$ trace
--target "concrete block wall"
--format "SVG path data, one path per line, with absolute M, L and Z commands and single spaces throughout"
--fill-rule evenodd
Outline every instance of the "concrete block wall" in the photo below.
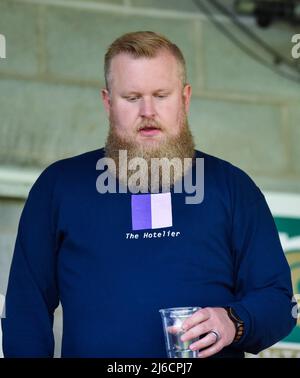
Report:
M 176 42 L 186 56 L 189 80 L 194 88 L 190 114 L 190 124 L 198 148 L 227 160 L 245 170 L 263 190 L 300 192 L 300 84 L 286 79 L 248 57 L 214 27 L 196 7 L 192 0 L 89 0 L 0 0 L 0 33 L 6 36 L 6 59 L 0 59 L 0 293 L 5 293 L 8 272 L 19 216 L 31 182 L 27 182 L 24 190 L 19 190 L 24 183 L 17 179 L 7 182 L 7 176 L 1 174 L 1 169 L 12 170 L 20 176 L 25 172 L 39 172 L 53 161 L 103 146 L 108 128 L 108 124 L 100 99 L 100 90 L 103 85 L 103 59 L 107 46 L 121 33 L 138 30 L 153 30 L 164 34 Z M 285 55 L 290 54 L 292 35 L 299 31 L 280 25 L 263 31 L 253 27 L 257 33 L 271 41 L 275 47 Z
M 182 48 L 187 60 L 189 79 L 193 87 L 193 98 L 190 117 L 190 123 L 197 143 L 197 147 L 226 159 L 246 170 L 264 189 L 300 191 L 299 144 L 299 112 L 300 84 L 279 76 L 274 72 L 252 60 L 235 46 L 210 23 L 196 8 L 192 0 L 183 2 L 175 0 L 158 1 L 154 0 L 76 1 L 64 0 L 0 0 L 0 32 L 6 36 L 7 59 L 0 59 L 0 106 L 1 112 L 0 165 L 9 166 L 43 168 L 54 160 L 96 148 L 104 143 L 107 130 L 107 121 L 100 99 L 100 89 L 103 85 L 103 58 L 106 48 L 114 38 L 125 32 L 136 30 L 155 30 L 168 36 Z M 290 39 L 295 30 L 280 26 L 275 26 L 265 31 L 255 30 L 274 43 L 275 47 L 287 54 L 292 46 Z

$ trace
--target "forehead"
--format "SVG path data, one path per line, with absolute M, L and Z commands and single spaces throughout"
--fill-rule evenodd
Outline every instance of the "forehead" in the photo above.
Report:
M 157 54 L 157 56 L 149 58 L 147 57 L 140 57 L 136 58 L 129 54 L 123 53 L 116 55 L 112 60 L 110 70 L 110 75 L 113 86 L 122 87 L 135 87 L 154 86 L 158 84 L 163 87 L 168 87 L 179 84 L 177 83 L 181 81 L 180 66 L 176 58 L 171 53 L 163 51 Z

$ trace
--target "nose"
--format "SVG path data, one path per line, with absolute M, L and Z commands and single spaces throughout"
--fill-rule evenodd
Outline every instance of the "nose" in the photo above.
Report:
M 147 98 L 142 98 L 142 100 L 140 103 L 140 116 L 147 118 L 153 118 L 155 115 L 155 108 L 152 96 Z

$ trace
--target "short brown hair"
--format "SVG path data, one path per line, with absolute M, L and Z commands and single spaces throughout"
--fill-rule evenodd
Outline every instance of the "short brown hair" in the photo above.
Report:
M 110 77 L 110 67 L 113 57 L 121 53 L 126 53 L 131 55 L 136 58 L 143 57 L 153 58 L 162 50 L 169 51 L 176 59 L 181 69 L 181 79 L 184 86 L 187 80 L 185 59 L 180 49 L 173 43 L 163 35 L 150 31 L 138 31 L 136 32 L 126 33 L 115 40 L 109 47 L 105 55 L 104 70 L 106 88 L 109 89 Z

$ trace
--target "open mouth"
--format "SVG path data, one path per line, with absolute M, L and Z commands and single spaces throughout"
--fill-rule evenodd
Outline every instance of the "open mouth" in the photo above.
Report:
M 154 126 L 146 126 L 148 127 L 144 127 L 139 130 L 139 133 L 144 136 L 153 136 L 159 134 L 161 132 L 160 128 L 158 128 Z

